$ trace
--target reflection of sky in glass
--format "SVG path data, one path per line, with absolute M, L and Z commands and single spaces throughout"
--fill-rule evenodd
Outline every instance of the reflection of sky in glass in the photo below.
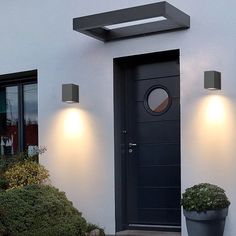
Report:
M 24 85 L 24 118 L 26 123 L 29 124 L 29 123 L 33 124 L 37 124 L 38 122 L 38 114 L 37 99 L 38 101 L 37 94 L 37 84 L 27 84 L 29 85 Z
M 18 118 L 18 91 L 17 86 L 14 86 L 10 87 L 6 87 L 6 107 L 7 119 L 11 124 L 15 124 L 17 122 Z
M 26 151 L 29 145 L 34 145 L 32 146 L 38 145 L 38 120 L 37 116 L 38 112 L 37 103 L 37 84 L 24 84 L 26 85 L 21 85 L 4 87 L 0 87 L 0 142 L 1 140 L 0 149 L 0 154 L 4 154 L 9 155 L 16 153 L 19 149 L 18 131 L 24 135 L 24 140 L 23 147 Z M 24 111 L 20 120 L 24 118 L 25 121 L 24 130 L 18 130 L 19 113 L 20 109 L 22 102 Z M 23 89 L 22 94 L 23 92 L 22 100 L 19 104 L 19 92 L 18 92 L 21 88 Z

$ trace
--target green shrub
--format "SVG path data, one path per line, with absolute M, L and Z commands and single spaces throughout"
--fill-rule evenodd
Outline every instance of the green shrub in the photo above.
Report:
M 4 172 L 7 168 L 9 166 L 14 163 L 16 163 L 17 159 L 18 160 L 17 156 L 10 156 L 8 157 L 0 155 L 0 174 L 4 173 Z
M 23 236 L 47 236 L 82 236 L 86 235 L 87 227 L 86 221 L 78 210 L 73 207 L 72 203 L 68 201 L 64 193 L 58 191 L 55 187 L 47 186 L 33 185 L 1 192 L 0 193 L 0 235 Z
M 6 189 L 7 187 L 7 182 L 5 178 L 4 179 L 4 174 L 7 169 L 11 164 L 15 163 L 15 159 L 12 157 L 8 157 L 0 155 L 0 189 Z
M 7 182 L 10 189 L 21 187 L 28 185 L 37 184 L 43 184 L 49 177 L 49 172 L 45 169 L 46 168 L 35 161 L 31 161 L 27 160 L 27 161 L 20 162 L 13 165 L 6 170 L 4 174 L 5 179 Z
M 34 154 L 29 156 L 27 152 L 20 152 L 14 155 L 7 156 L 3 155 L 0 155 L 0 190 L 4 190 L 8 188 L 9 187 L 8 182 L 5 177 L 5 172 L 10 168 L 15 165 L 24 163 L 27 161 L 33 161 L 37 162 L 38 160 L 38 156 L 43 154 L 46 150 L 46 148 L 45 147 L 41 147 L 37 149 Z M 19 178 L 21 177 L 19 176 L 18 176 Z M 33 173 L 35 174 L 34 171 Z M 20 179 L 19 181 L 21 181 Z
M 0 155 L 0 190 L 4 190 L 8 188 L 8 183 L 4 176 L 5 172 L 7 169 L 9 167 L 15 163 L 16 163 L 16 161 L 15 156 L 10 156 L 8 157 Z
M 2 177 L 0 177 L 0 190 L 6 190 L 8 187 L 8 183 L 6 179 Z
M 1 220 L 0 221 L 0 235 L 4 235 L 4 233 L 6 230 L 6 229 L 2 223 Z M 1 219 L 3 215 L 3 211 L 1 207 L 0 209 L 0 218 Z M 0 192 L 1 194 L 1 190 Z
M 12 155 L 4 156 L 6 155 L 0 155 L 0 175 L 4 172 L 11 166 L 17 163 L 21 163 L 28 160 L 29 161 L 38 161 L 38 156 L 41 155 L 46 152 L 47 149 L 45 147 L 41 147 L 36 150 L 35 149 L 35 154 L 29 156 L 27 152 L 20 152 L 16 154 Z
M 224 190 L 218 186 L 207 183 L 202 183 L 200 184 L 192 186 L 194 187 L 187 188 L 181 199 L 181 204 L 185 210 L 190 211 L 198 211 L 198 212 L 210 210 L 216 210 L 223 209 L 229 206 L 231 204 L 230 203 L 226 195 Z

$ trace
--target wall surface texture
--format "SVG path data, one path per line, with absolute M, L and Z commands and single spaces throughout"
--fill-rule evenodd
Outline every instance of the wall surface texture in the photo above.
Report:
M 196 183 L 203 182 L 211 182 L 224 188 L 232 202 L 227 220 L 225 236 L 236 236 L 236 147 L 235 143 L 236 137 L 236 45 L 235 41 L 236 33 L 236 16 L 235 12 L 236 4 L 234 0 L 223 1 L 217 0 L 169 0 L 169 2 L 190 15 L 192 27 L 188 30 L 114 42 L 106 44 L 78 33 L 72 30 L 72 19 L 75 17 L 155 2 L 150 0 L 121 0 L 117 1 L 99 0 L 52 0 L 48 1 L 26 0 L 0 1 L 0 74 L 38 69 L 39 129 L 40 146 L 46 146 L 48 150 L 40 161 L 50 170 L 52 184 L 65 191 L 68 197 L 89 221 L 105 227 L 107 233 L 111 234 L 115 232 L 114 175 L 113 70 L 113 58 L 123 56 L 175 49 L 180 49 L 181 85 L 181 132 L 182 190 Z M 62 83 L 75 83 L 80 85 L 80 105 L 68 105 L 61 102 L 61 87 Z M 217 70 L 222 72 L 222 90 L 218 92 L 209 92 L 203 89 L 203 74 L 204 70 Z M 182 235 L 187 236 L 184 217 Z

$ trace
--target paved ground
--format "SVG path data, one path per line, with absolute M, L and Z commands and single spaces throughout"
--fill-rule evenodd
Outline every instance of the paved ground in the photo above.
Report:
M 140 231 L 132 230 L 126 230 L 128 231 L 123 231 L 116 234 L 118 236 L 181 236 L 181 233 L 179 232 L 164 232 L 148 231 L 144 231 L 138 230 Z

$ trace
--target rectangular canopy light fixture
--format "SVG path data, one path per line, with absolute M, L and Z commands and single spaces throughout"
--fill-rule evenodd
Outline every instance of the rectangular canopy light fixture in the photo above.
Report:
M 127 22 L 118 24 L 115 24 L 111 25 L 105 27 L 110 30 L 124 27 L 136 25 L 147 23 L 155 22 L 157 21 L 166 20 L 166 18 L 164 17 L 155 17 L 151 18 L 140 20 Z
M 187 29 L 190 27 L 190 16 L 181 11 L 167 2 L 163 1 L 165 2 L 161 2 L 140 6 L 134 7 L 118 10 L 86 16 L 75 18 L 73 20 L 73 28 L 74 30 L 95 38 L 104 42 L 122 39 L 160 33 L 170 31 L 174 31 L 178 30 Z

